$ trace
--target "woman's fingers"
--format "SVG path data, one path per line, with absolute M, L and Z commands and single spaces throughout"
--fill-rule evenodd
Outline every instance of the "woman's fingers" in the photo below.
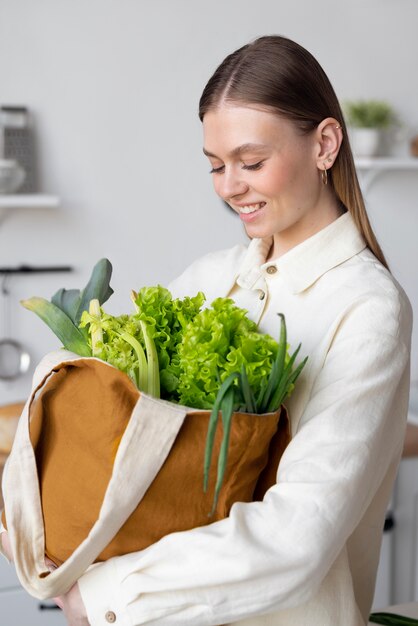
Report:
M 2 548 L 5 554 L 11 563 L 12 561 L 13 563 L 13 555 L 7 531 L 3 531 L 0 536 L 2 544 Z
M 52 560 L 45 556 L 45 563 L 49 570 L 52 571 L 58 568 L 57 567 L 57 566 Z
M 58 597 L 54 597 L 53 600 L 57 605 L 60 609 L 62 609 L 64 608 L 64 604 L 62 599 L 59 595 Z

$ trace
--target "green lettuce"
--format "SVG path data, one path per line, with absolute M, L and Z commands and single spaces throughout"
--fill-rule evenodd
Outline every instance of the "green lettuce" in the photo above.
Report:
M 180 403 L 197 408 L 206 409 L 212 408 L 221 385 L 232 373 L 241 371 L 243 365 L 254 396 L 260 394 L 262 386 L 269 374 L 277 354 L 278 344 L 270 335 L 258 332 L 256 323 L 248 318 L 246 310 L 238 307 L 231 298 L 216 298 L 210 307 L 200 312 L 189 323 L 183 335 L 182 341 L 178 349 L 180 372 L 178 392 Z M 234 403 L 234 411 L 240 407 L 239 396 Z M 286 346 L 286 364 L 289 359 Z

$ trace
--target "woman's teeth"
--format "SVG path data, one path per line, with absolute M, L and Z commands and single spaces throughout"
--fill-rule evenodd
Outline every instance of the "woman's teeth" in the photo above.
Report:
M 253 204 L 238 208 L 240 213 L 248 214 L 252 213 L 261 208 L 267 203 L 263 202 L 260 202 L 262 203 Z

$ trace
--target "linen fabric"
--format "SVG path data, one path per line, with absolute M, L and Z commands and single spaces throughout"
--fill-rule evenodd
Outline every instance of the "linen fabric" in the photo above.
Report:
M 279 336 L 279 311 L 285 314 L 291 352 L 301 342 L 297 363 L 307 354 L 310 358 L 301 374 L 296 393 L 285 402 L 289 412 L 293 436 L 280 461 L 276 482 L 260 502 L 234 504 L 227 519 L 188 531 L 169 535 L 143 551 L 118 557 L 93 566 L 78 581 L 91 626 L 106 626 L 105 611 L 114 611 L 118 625 L 205 626 L 235 623 L 243 626 L 364 626 L 372 601 L 384 520 L 403 446 L 409 397 L 412 307 L 401 286 L 369 250 L 347 211 L 326 227 L 275 260 L 265 262 L 272 239 L 252 239 L 248 246 L 242 245 L 204 255 L 187 268 L 182 275 L 167 286 L 175 296 L 191 295 L 202 289 L 209 304 L 215 297 L 231 295 L 239 306 L 244 304 L 261 331 Z
M 260 415 L 236 412 L 232 416 L 227 467 L 215 512 L 210 516 L 216 480 L 216 464 L 223 434 L 221 425 L 216 431 L 213 454 L 214 468 L 211 473 L 207 492 L 203 492 L 204 454 L 210 411 L 191 409 L 147 396 L 139 392 L 128 376 L 114 367 L 96 358 L 82 358 L 67 352 L 67 360 L 52 367 L 49 377 L 39 380 L 35 374 L 36 392 L 22 418 L 25 428 L 15 440 L 3 486 L 7 520 L 11 518 L 10 531 L 18 575 L 27 591 L 38 597 L 62 592 L 60 577 L 46 579 L 43 560 L 35 563 L 35 554 L 42 551 L 42 545 L 25 539 L 21 529 L 31 524 L 37 510 L 42 509 L 43 526 L 36 529 L 45 544 L 45 553 L 57 566 L 72 560 L 88 546 L 92 557 L 90 536 L 105 504 L 116 458 L 119 464 L 119 483 L 116 487 L 131 507 L 130 516 L 119 517 L 119 528 L 106 546 L 100 541 L 90 564 L 147 547 L 167 534 L 200 526 L 227 516 L 233 503 L 251 501 L 255 495 L 262 498 L 267 488 L 274 483 L 279 457 L 276 450 L 283 451 L 290 439 L 286 408 Z M 24 450 L 29 451 L 27 431 L 35 460 L 29 482 L 33 490 L 29 504 L 22 500 L 22 495 L 14 489 L 17 472 L 24 481 L 31 466 L 19 463 Z M 152 406 L 158 434 L 146 440 L 147 450 L 137 444 L 126 447 L 145 426 L 150 412 L 142 408 L 145 397 Z M 153 466 L 157 471 L 145 492 L 137 490 L 143 475 L 148 473 L 148 460 L 154 455 L 165 462 Z M 72 585 L 80 574 L 69 566 L 66 571 L 66 582 Z M 168 438 L 159 431 L 177 414 L 181 418 L 173 421 L 176 427 L 168 430 Z M 275 443 L 270 462 L 268 450 L 273 437 Z M 45 358 L 51 363 L 51 354 Z

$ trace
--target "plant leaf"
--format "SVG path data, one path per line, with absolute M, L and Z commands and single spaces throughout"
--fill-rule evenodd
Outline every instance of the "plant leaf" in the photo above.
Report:
M 80 321 L 83 311 L 89 309 L 89 304 L 92 299 L 98 299 L 101 306 L 113 294 L 113 290 L 109 284 L 112 272 L 112 266 L 109 260 L 104 258 L 97 262 L 93 269 L 91 276 L 86 286 L 80 294 L 80 299 L 77 311 L 75 315 L 75 324 L 78 325 Z
M 76 316 L 77 312 L 80 302 L 80 289 L 72 289 L 68 290 L 61 288 L 52 296 L 51 301 L 54 305 L 61 309 L 73 322 L 75 325 Z
M 66 349 L 72 351 L 81 356 L 91 356 L 91 350 L 89 346 L 86 342 L 84 336 L 67 315 L 59 308 L 54 304 L 43 298 L 37 297 L 33 297 L 26 300 L 22 300 L 21 303 L 27 309 L 36 313 L 50 328 L 60 340 Z

